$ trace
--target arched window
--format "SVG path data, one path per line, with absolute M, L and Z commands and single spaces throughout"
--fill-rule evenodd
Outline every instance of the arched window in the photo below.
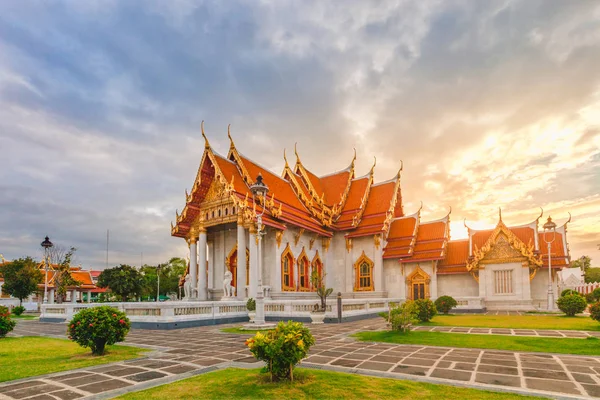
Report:
M 314 275 L 315 273 L 318 278 L 318 285 L 322 285 L 323 273 L 323 264 L 318 252 L 318 250 L 315 255 L 311 264 L 311 290 L 315 291 L 316 289 L 315 285 L 313 284 L 312 279 L 313 273 Z
M 294 276 L 294 257 L 291 251 L 290 247 L 288 243 L 281 257 L 281 265 L 282 287 L 282 291 L 295 291 Z
M 304 247 L 297 261 L 298 269 L 298 283 L 300 291 L 311 291 L 310 278 L 310 262 L 307 256 Z
M 374 265 L 373 261 L 368 258 L 363 251 L 362 254 L 354 265 L 355 271 L 355 280 L 354 291 L 373 291 L 373 269 Z

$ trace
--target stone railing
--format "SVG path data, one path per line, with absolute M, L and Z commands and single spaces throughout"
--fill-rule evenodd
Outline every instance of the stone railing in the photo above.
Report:
M 70 320 L 75 314 L 84 309 L 103 305 L 112 307 L 125 313 L 132 322 L 149 323 L 174 323 L 191 321 L 214 320 L 209 323 L 219 323 L 219 320 L 229 321 L 233 318 L 242 318 L 247 317 L 246 301 L 232 300 L 230 301 L 211 301 L 197 302 L 174 301 L 154 303 L 156 302 L 149 302 L 77 304 L 70 303 L 42 305 L 41 320 Z M 319 304 L 319 299 L 301 300 L 277 300 L 265 299 L 265 316 L 280 319 L 291 317 L 309 318 L 315 304 Z M 342 299 L 342 313 L 343 317 L 371 314 L 387 310 L 390 305 L 394 306 L 403 301 L 403 299 Z M 328 298 L 326 309 L 326 316 L 330 318 L 337 318 L 338 314 L 336 297 L 332 296 Z

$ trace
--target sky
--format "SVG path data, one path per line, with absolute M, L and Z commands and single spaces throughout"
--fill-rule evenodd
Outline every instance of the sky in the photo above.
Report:
M 423 201 L 422 221 L 442 218 L 451 206 L 451 238 L 465 238 L 464 219 L 471 228 L 494 228 L 500 206 L 507 225 L 527 224 L 537 218 L 541 208 L 561 225 L 572 215 L 568 231 L 572 259 L 585 254 L 600 262 L 600 3 L 596 1 L 531 0 L 513 1 L 213 1 L 6 1 L 0 2 L 0 251 L 8 260 L 27 255 L 41 257 L 40 243 L 47 234 L 56 245 L 78 248 L 75 260 L 87 268 L 102 268 L 105 263 L 106 231 L 110 230 L 109 267 L 121 263 L 161 263 L 174 256 L 187 257 L 185 241 L 170 236 L 170 223 L 184 206 L 185 189 L 191 189 L 204 147 L 199 124 L 205 119 L 205 131 L 215 151 L 225 155 L 229 147 L 227 124 L 240 152 L 278 173 L 283 169 L 283 148 L 292 162 L 295 142 L 304 166 L 319 175 L 346 168 L 357 150 L 356 175 L 367 174 L 376 156 L 375 181 L 391 179 L 403 161 L 402 188 L 405 214 L 414 213 Z

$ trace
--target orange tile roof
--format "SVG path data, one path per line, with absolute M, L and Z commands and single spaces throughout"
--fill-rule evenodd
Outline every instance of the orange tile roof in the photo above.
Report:
M 387 242 L 386 246 L 384 249 L 383 258 L 400 258 L 410 256 L 414 250 L 414 246 L 416 238 L 416 232 L 418 224 L 418 213 L 402 218 L 393 220 L 388 231 Z
M 400 261 L 402 262 L 411 262 L 420 261 L 439 260 L 443 259 L 448 239 L 448 229 L 449 215 L 440 220 L 419 224 L 414 249 L 411 256 Z
M 564 237 L 562 233 L 556 232 L 556 236 L 554 241 L 551 245 L 552 268 L 562 268 L 568 266 L 570 262 L 569 254 L 565 252 Z M 548 256 L 547 247 L 546 243 L 544 239 L 544 232 L 539 232 L 540 253 L 542 257 L 543 264 L 543 268 L 548 268 Z M 550 241 L 551 236 L 549 236 Z
M 466 263 L 469 256 L 469 242 L 467 238 L 463 240 L 449 241 L 447 244 L 446 256 L 440 261 L 439 265 L 440 269 L 457 266 L 465 267 L 465 273 L 466 271 Z
M 339 203 L 349 183 L 350 179 L 350 171 L 346 170 L 340 172 L 319 178 L 321 182 L 323 191 L 325 194 L 325 200 L 328 205 L 332 206 L 335 204 Z

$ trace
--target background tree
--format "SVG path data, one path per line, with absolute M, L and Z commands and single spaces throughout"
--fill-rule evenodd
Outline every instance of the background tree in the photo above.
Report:
M 585 282 L 588 283 L 600 282 L 600 268 L 588 268 L 588 269 L 585 273 Z
M 129 297 L 141 295 L 144 281 L 143 276 L 136 268 L 125 264 L 118 265 L 119 266 L 102 271 L 98 278 L 98 286 L 102 288 L 108 288 L 123 301 L 128 301 Z
M 591 258 L 588 256 L 586 256 L 585 255 L 575 260 L 571 261 L 570 266 L 570 268 L 580 268 L 584 273 L 590 268 L 591 264 Z
M 42 273 L 38 268 L 38 263 L 30 257 L 26 257 L 15 260 L 3 266 L 3 274 L 4 280 L 3 291 L 19 299 L 21 304 L 23 299 L 38 291 L 38 284 L 43 282 L 44 277 Z
M 54 265 L 54 274 L 53 283 L 55 287 L 58 303 L 62 303 L 69 287 L 79 286 L 81 283 L 72 277 L 71 272 L 71 264 L 73 256 L 77 248 L 72 247 L 67 251 L 62 246 L 58 246 L 58 251 L 49 253 L 50 262 Z
M 167 263 L 160 264 L 160 296 L 166 296 L 173 293 L 178 293 L 178 288 L 180 276 L 184 274 L 186 267 L 186 260 L 175 257 L 170 259 Z M 143 276 L 143 281 L 142 296 L 145 298 L 150 297 L 155 299 L 157 288 L 157 266 L 145 265 L 140 268 L 140 271 Z

